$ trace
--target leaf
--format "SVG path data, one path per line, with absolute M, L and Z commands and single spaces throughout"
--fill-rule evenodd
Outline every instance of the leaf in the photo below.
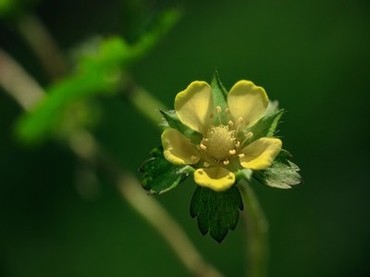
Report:
M 202 139 L 202 135 L 192 130 L 182 123 L 179 119 L 175 111 L 173 110 L 168 111 L 160 110 L 160 111 L 167 123 L 167 124 L 163 127 L 168 128 L 168 127 L 176 129 L 186 136 L 186 137 L 190 138 L 193 143 L 196 144 L 200 143 L 201 139 Z
M 211 83 L 213 102 L 215 107 L 220 107 L 222 111 L 225 111 L 228 106 L 227 103 L 227 91 L 223 86 L 220 79 L 217 70 L 214 75 L 213 79 Z M 228 119 L 227 114 L 224 112 L 219 114 L 220 116 L 221 121 L 223 124 L 227 124 Z M 219 117 L 215 115 L 215 119 L 219 124 Z
M 152 157 L 143 163 L 139 170 L 143 175 L 144 178 L 142 182 L 142 187 L 146 190 L 151 194 L 161 194 L 166 192 L 172 189 L 187 178 L 189 174 L 193 172 L 193 168 L 189 166 L 177 166 L 172 164 L 165 159 L 163 155 L 163 147 L 159 147 L 152 150 L 151 155 Z
M 270 137 L 274 136 L 275 133 L 280 119 L 285 110 L 281 109 L 274 112 L 263 117 L 259 120 L 252 126 L 245 131 L 248 132 L 253 132 L 253 137 L 247 142 L 249 143 L 262 137 Z
M 272 187 L 284 189 L 288 189 L 295 185 L 302 183 L 302 179 L 299 173 L 300 170 L 298 166 L 289 160 L 291 156 L 289 152 L 285 150 L 281 150 L 281 151 L 273 163 L 268 169 L 261 171 L 257 171 L 253 172 L 253 176 L 255 180 L 262 184 Z
M 174 110 L 167 111 L 163 110 L 160 110 L 160 114 L 161 113 L 168 124 L 169 125 L 165 127 L 169 127 L 177 129 L 179 131 L 184 134 L 191 132 L 192 132 L 192 130 L 182 123 Z
M 69 125 L 64 123 L 63 115 L 70 104 L 77 101 L 89 100 L 90 98 L 100 94 L 106 95 L 116 92 L 119 86 L 123 86 L 124 78 L 124 70 L 135 61 L 139 59 L 158 43 L 163 36 L 170 30 L 180 17 L 180 12 L 176 9 L 171 9 L 166 11 L 161 15 L 153 28 L 148 32 L 142 35 L 136 43 L 130 45 L 123 39 L 119 37 L 112 37 L 105 39 L 98 40 L 95 46 L 90 42 L 79 54 L 75 71 L 46 90 L 46 96 L 42 102 L 31 112 L 22 116 L 17 123 L 16 130 L 17 135 L 23 142 L 31 144 L 41 142 L 50 135 L 57 133 L 62 134 L 61 126 Z
M 223 192 L 216 192 L 210 189 L 198 186 L 197 187 L 193 194 L 190 207 L 190 213 L 193 218 L 197 217 L 198 227 L 203 236 L 209 232 L 211 237 L 220 243 L 226 236 L 229 229 L 234 230 L 237 225 L 239 216 L 239 210 L 243 209 L 242 199 L 238 188 L 234 186 Z
M 145 54 L 151 50 L 154 46 L 158 44 L 161 39 L 171 30 L 181 17 L 181 11 L 175 8 L 171 8 L 163 11 L 158 17 L 156 21 L 150 29 L 149 31 L 141 35 L 140 39 L 132 46 L 132 53 L 134 58 L 136 59 L 140 58 Z

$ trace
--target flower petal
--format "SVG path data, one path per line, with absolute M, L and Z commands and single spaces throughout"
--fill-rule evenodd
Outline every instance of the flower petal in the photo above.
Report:
M 221 167 L 216 167 L 214 168 L 203 168 L 197 169 L 194 173 L 194 179 L 197 184 L 201 186 L 209 188 L 215 191 L 224 191 L 231 187 L 235 182 L 235 174 L 226 169 Z
M 179 92 L 176 96 L 174 105 L 178 116 L 182 123 L 183 123 L 193 130 L 201 133 L 205 133 L 207 128 L 210 123 L 210 115 L 213 109 L 212 93 L 211 88 L 206 82 L 202 81 L 194 81 L 183 91 Z
M 241 150 L 242 156 L 240 156 L 240 163 L 244 168 L 248 168 L 254 170 L 260 170 L 268 168 L 272 163 L 280 151 L 282 146 L 282 143 L 280 139 L 274 138 L 263 137 L 263 138 L 258 139 L 245 147 Z
M 253 82 L 245 80 L 241 80 L 236 83 L 231 89 L 228 96 L 228 104 L 231 115 L 235 123 L 239 121 L 239 118 L 242 118 L 244 123 L 248 125 L 252 124 L 262 117 L 267 107 L 269 102 L 268 97 L 265 91 L 262 87 L 256 86 Z
M 162 143 L 164 150 L 163 154 L 166 159 L 170 162 L 174 164 L 179 165 L 195 164 L 200 160 L 200 155 L 196 147 L 192 144 L 188 138 L 187 138 L 177 130 L 172 128 L 168 128 L 161 134 Z

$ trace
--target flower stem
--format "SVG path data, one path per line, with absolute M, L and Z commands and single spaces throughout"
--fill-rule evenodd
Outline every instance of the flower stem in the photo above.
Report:
M 241 180 L 238 185 L 240 191 L 243 199 L 245 210 L 243 213 L 245 225 L 247 230 L 246 253 L 247 262 L 246 265 L 246 276 L 251 277 L 263 277 L 267 276 L 268 245 L 268 224 L 265 218 L 256 196 L 250 185 L 246 180 Z

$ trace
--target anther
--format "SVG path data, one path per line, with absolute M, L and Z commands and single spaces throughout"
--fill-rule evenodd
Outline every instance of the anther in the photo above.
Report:
M 229 164 L 229 160 L 224 160 L 223 163 L 224 165 L 228 165 Z
M 240 141 L 237 141 L 235 144 L 236 147 L 238 148 L 240 145 Z
M 231 112 L 230 111 L 229 108 L 226 108 L 225 111 L 227 113 Z
M 222 108 L 220 106 L 216 106 L 216 110 L 219 114 L 220 113 L 222 112 Z
M 229 150 L 230 155 L 232 155 L 236 154 L 236 150 L 234 149 L 230 149 L 232 150 Z
M 192 154 L 191 159 L 194 163 L 195 162 L 198 160 L 198 157 L 197 157 L 193 155 Z
M 205 162 L 203 163 L 204 167 L 208 168 L 210 165 L 208 162 Z
M 231 120 L 228 122 L 228 124 L 231 128 L 234 124 Z
M 202 142 L 200 145 L 200 147 L 202 150 L 206 150 L 207 149 L 206 144 L 205 146 Z
M 245 137 L 245 139 L 248 139 L 252 137 L 253 135 L 253 133 L 252 132 L 248 132 Z
M 242 153 L 238 155 L 239 157 L 240 158 L 244 158 L 246 156 L 244 155 L 246 154 Z

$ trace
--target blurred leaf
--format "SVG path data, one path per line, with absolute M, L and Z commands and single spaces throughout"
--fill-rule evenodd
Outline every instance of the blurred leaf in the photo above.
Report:
M 0 0 L 0 16 L 5 15 L 9 13 L 13 10 L 17 3 L 17 1 L 13 0 Z
M 142 182 L 143 188 L 148 191 L 152 194 L 161 194 L 168 191 L 172 189 L 187 178 L 192 171 L 193 173 L 193 168 L 189 166 L 177 166 L 170 163 L 164 158 L 163 153 L 163 147 L 159 147 L 152 150 L 151 155 L 152 157 L 145 161 L 143 165 L 140 167 L 139 171 L 143 174 L 144 178 Z
M 177 9 L 167 9 L 159 16 L 157 21 L 150 30 L 143 34 L 140 38 L 132 47 L 132 56 L 136 58 L 140 58 L 158 43 L 168 32 L 177 22 L 180 19 L 181 15 L 180 11 Z
M 47 96 L 31 113 L 27 114 L 20 119 L 16 127 L 17 134 L 25 143 L 34 143 L 39 142 L 47 137 L 57 128 L 68 124 L 59 124 L 63 117 L 64 111 L 73 101 L 81 101 L 102 94 L 108 94 L 116 91 L 119 85 L 124 84 L 124 71 L 129 65 L 151 49 L 174 24 L 180 15 L 176 9 L 164 12 L 157 24 L 151 31 L 144 35 L 138 42 L 131 46 L 126 43 L 122 38 L 114 37 L 99 41 L 97 47 L 91 51 L 84 52 L 78 60 L 77 66 L 75 72 L 58 83 L 47 89 Z M 60 134 L 64 130 L 58 130 Z
M 259 183 L 273 187 L 277 188 L 286 189 L 290 188 L 295 185 L 302 183 L 302 179 L 299 173 L 300 170 L 298 166 L 290 161 L 289 159 L 291 156 L 289 152 L 285 150 L 281 150 L 281 151 L 273 163 L 268 169 L 261 171 L 257 171 L 253 172 L 253 176 Z
M 7 18 L 16 16 L 21 15 L 23 11 L 29 8 L 29 6 L 36 4 L 40 0 L 0 0 L 0 18 L 3 17 Z
M 198 227 L 203 236 L 209 232 L 210 236 L 217 241 L 220 242 L 226 237 L 229 229 L 234 230 L 238 222 L 239 214 L 239 210 L 243 209 L 242 199 L 238 188 L 234 186 L 223 192 L 216 192 L 210 189 L 198 186 L 197 187 L 193 194 L 190 207 L 190 213 L 193 218 L 197 217 Z

